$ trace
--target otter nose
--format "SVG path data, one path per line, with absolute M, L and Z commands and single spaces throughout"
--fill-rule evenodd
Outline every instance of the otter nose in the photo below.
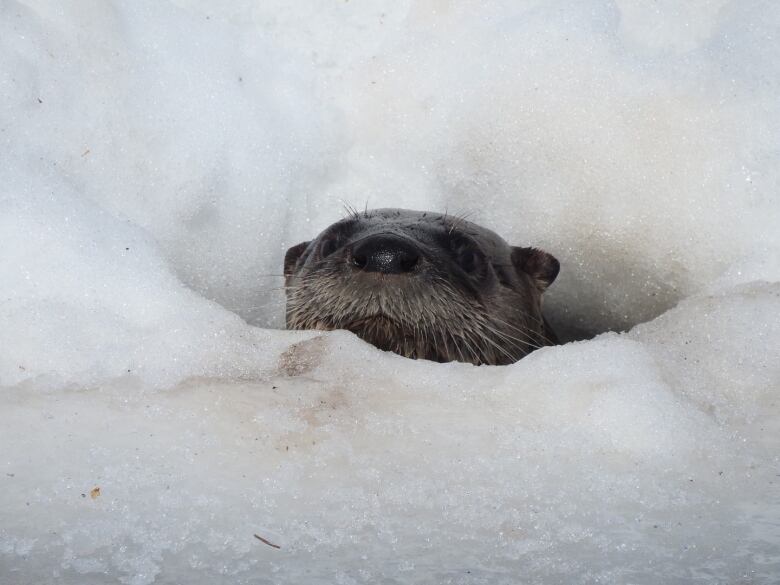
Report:
M 352 264 L 362 270 L 368 272 L 397 273 L 410 272 L 418 263 L 420 255 L 416 247 L 410 242 L 405 239 L 391 235 L 378 235 L 368 237 L 357 243 L 352 252 Z

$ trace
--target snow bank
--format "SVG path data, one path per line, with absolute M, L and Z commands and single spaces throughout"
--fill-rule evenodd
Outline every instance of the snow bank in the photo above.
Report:
M 11 583 L 772 583 L 780 574 L 780 434 L 780 235 L 780 146 L 780 8 L 769 2 L 618 2 L 349 2 L 341 3 L 233 2 L 227 9 L 204 2 L 99 3 L 66 8 L 50 2 L 5 3 L 0 8 L 0 327 L 0 581 Z M 256 328 L 282 324 L 281 261 L 285 248 L 311 236 L 342 214 L 341 203 L 462 211 L 516 243 L 540 245 L 559 257 L 563 270 L 548 297 L 549 315 L 568 339 L 594 338 L 540 351 L 507 368 L 416 362 L 378 351 L 346 333 L 319 334 Z

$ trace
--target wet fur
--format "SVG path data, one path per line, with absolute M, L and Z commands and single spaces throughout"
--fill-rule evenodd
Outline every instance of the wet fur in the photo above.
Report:
M 514 362 L 541 346 L 555 344 L 555 339 L 541 314 L 541 295 L 558 273 L 558 262 L 551 256 L 536 249 L 511 247 L 494 233 L 461 218 L 431 213 L 389 209 L 355 213 L 328 228 L 314 240 L 291 248 L 285 259 L 287 303 L 287 327 L 291 329 L 349 330 L 376 347 L 408 357 L 445 362 L 454 360 L 476 364 L 506 364 Z M 388 233 L 411 239 L 422 251 L 420 263 L 411 274 L 362 273 L 348 264 L 351 247 L 363 237 Z

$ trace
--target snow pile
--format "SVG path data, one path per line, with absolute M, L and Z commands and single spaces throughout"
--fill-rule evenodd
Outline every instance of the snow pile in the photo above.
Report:
M 106 3 L 70 8 L 46 1 L 0 5 L 0 250 L 0 581 L 11 583 L 772 583 L 780 574 L 780 361 L 780 203 L 780 44 L 780 8 L 768 2 L 540 2 L 348 2 L 340 3 L 234 2 L 226 9 L 204 1 Z M 375 350 L 346 333 L 285 332 L 251 326 L 282 324 L 281 258 L 287 247 L 310 237 L 342 214 L 341 201 L 360 207 L 398 206 L 463 212 L 517 244 L 540 245 L 558 257 L 564 267 L 547 300 L 550 315 L 566 338 L 600 337 L 538 351 L 513 366 L 497 368 L 415 362 Z

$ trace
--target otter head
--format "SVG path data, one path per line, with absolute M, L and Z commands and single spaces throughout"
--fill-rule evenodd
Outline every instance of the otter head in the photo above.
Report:
M 559 262 L 548 253 L 529 247 L 511 247 L 494 232 L 462 219 L 434 213 L 392 209 L 380 209 L 350 216 L 328 227 L 313 240 L 296 245 L 287 251 L 284 262 L 287 301 L 285 322 L 290 329 L 350 330 L 374 346 L 409 357 L 445 362 L 454 360 L 479 364 L 510 364 L 538 347 L 555 343 L 554 335 L 546 324 L 541 313 L 541 295 L 558 275 Z

